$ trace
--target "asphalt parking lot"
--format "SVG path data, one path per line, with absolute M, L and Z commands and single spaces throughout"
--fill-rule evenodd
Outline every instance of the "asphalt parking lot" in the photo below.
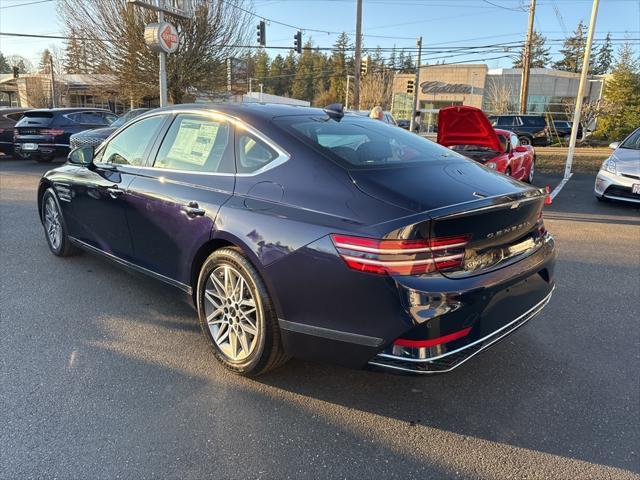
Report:
M 640 210 L 626 205 L 597 203 L 592 194 L 593 177 L 576 174 L 545 212 L 547 227 L 557 239 L 559 250 L 556 294 L 542 315 L 500 344 L 449 374 L 430 377 L 402 376 L 292 360 L 282 368 L 255 381 L 234 376 L 218 365 L 200 331 L 195 313 L 178 292 L 153 281 L 129 274 L 88 254 L 60 260 L 49 253 L 37 214 L 35 195 L 39 175 L 52 166 L 0 158 L 0 339 L 1 345 L 0 478 L 195 478 L 367 478 L 515 478 L 606 479 L 640 478 Z M 558 177 L 539 177 L 540 185 L 558 183 Z

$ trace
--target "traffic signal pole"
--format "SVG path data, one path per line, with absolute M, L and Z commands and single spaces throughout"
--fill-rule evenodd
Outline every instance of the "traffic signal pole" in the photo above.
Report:
M 533 29 L 535 12 L 535 0 L 530 0 L 528 30 L 524 49 L 522 71 L 521 79 L 520 100 L 520 114 L 526 114 L 527 106 L 528 91 L 530 67 L 532 50 Z
M 356 29 L 355 52 L 355 62 L 353 102 L 356 110 L 360 110 L 360 80 L 361 58 L 361 44 L 362 36 L 361 32 L 362 26 L 362 0 L 356 0 Z
M 164 107 L 168 105 L 167 85 L 166 64 L 166 53 L 161 51 L 158 55 L 159 55 L 159 93 L 160 107 Z M 158 23 L 164 22 L 164 11 L 158 11 Z
M 414 85 L 414 93 L 412 105 L 412 111 L 410 121 L 410 126 L 409 131 L 412 132 L 414 131 L 415 123 L 415 119 L 417 108 L 417 102 L 419 82 L 419 78 L 421 61 L 421 57 L 422 37 L 419 37 L 417 41 L 418 53 L 416 63 L 416 67 Z
M 580 122 L 584 92 L 586 87 L 590 56 L 597 15 L 599 0 L 594 0 L 593 3 L 588 33 L 585 48 L 582 68 L 579 86 L 577 95 L 570 140 L 564 175 L 565 182 L 571 175 L 572 164 L 577 138 L 578 129 Z

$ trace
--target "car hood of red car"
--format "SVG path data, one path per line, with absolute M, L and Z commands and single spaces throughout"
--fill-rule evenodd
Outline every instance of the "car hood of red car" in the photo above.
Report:
M 437 143 L 448 147 L 458 145 L 471 145 L 487 147 L 497 152 L 502 152 L 502 150 L 498 136 L 484 113 L 478 108 L 467 106 L 453 106 L 440 109 L 438 113 L 438 128 Z

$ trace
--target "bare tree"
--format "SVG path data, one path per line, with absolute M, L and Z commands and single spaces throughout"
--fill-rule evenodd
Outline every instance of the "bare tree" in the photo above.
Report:
M 365 110 L 369 110 L 375 106 L 380 106 L 385 110 L 390 110 L 392 92 L 393 74 L 392 70 L 380 70 L 368 74 L 362 77 L 360 85 L 360 107 Z
M 81 31 L 87 55 L 91 60 L 93 70 L 116 75 L 122 91 L 134 101 L 147 96 L 157 97 L 158 56 L 149 50 L 144 41 L 144 28 L 146 24 L 156 22 L 156 15 L 148 10 L 129 4 L 124 0 L 59 0 L 59 15 L 69 35 Z M 250 5 L 244 0 L 229 2 L 205 0 L 193 0 L 194 16 L 189 19 L 171 18 L 171 22 L 178 28 L 181 43 L 176 52 L 168 56 L 167 74 L 169 99 L 174 103 L 180 103 L 189 88 L 211 90 L 224 85 L 225 73 L 224 62 L 227 57 L 236 56 L 241 52 L 237 45 L 247 45 L 250 17 L 245 11 Z
M 604 111 L 602 102 L 597 100 L 583 102 L 580 119 L 580 125 L 582 129 L 582 135 L 579 141 L 584 141 L 587 135 L 587 132 L 595 129 L 595 124 L 597 119 Z M 575 102 L 565 101 L 564 104 L 564 108 L 568 118 L 573 118 L 575 107 Z
M 515 110 L 515 106 L 513 102 L 514 94 L 513 89 L 508 85 L 503 82 L 497 82 L 495 81 L 490 83 L 487 89 L 487 109 L 490 113 L 499 114 L 506 114 Z

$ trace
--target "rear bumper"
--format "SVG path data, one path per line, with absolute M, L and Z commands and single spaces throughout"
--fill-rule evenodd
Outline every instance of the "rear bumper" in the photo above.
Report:
M 37 150 L 24 150 L 22 147 L 22 143 L 14 143 L 14 154 L 19 157 L 25 159 L 48 157 L 65 156 L 69 153 L 70 150 L 68 145 L 64 144 L 56 144 L 38 143 L 38 147 Z M 22 142 L 26 144 L 31 142 Z
M 291 255 L 291 260 L 299 256 L 299 260 L 291 264 L 284 260 L 270 270 L 275 276 L 279 306 L 280 327 L 285 348 L 291 356 L 331 362 L 357 368 L 372 365 L 391 369 L 422 373 L 451 370 L 513 331 L 536 315 L 548 301 L 554 286 L 554 271 L 556 252 L 552 237 L 548 236 L 543 246 L 526 258 L 497 270 L 472 277 L 452 279 L 442 276 L 383 278 L 346 270 L 340 258 L 330 261 L 326 244 L 322 262 L 315 261 L 315 269 L 308 269 L 310 251 Z M 399 339 L 418 341 L 447 337 L 465 329 L 469 333 L 433 347 L 410 348 L 393 345 Z M 293 281 L 287 281 L 293 271 L 299 272 L 313 270 L 308 277 L 295 276 Z
M 440 353 L 440 346 L 429 348 L 407 348 L 392 347 L 377 355 L 368 365 L 394 370 L 422 374 L 445 373 L 457 368 L 468 360 L 506 337 L 522 326 L 541 312 L 551 298 L 554 287 L 551 292 L 538 303 L 510 322 L 491 333 L 467 344 L 450 350 L 445 353 Z

